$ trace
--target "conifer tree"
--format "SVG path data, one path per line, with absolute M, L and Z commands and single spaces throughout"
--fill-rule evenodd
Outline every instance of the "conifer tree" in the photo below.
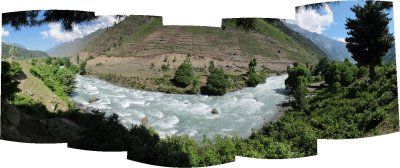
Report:
M 355 13 L 356 18 L 352 19 L 348 17 L 345 25 L 349 36 L 344 40 L 347 42 L 346 46 L 350 53 L 352 53 L 352 58 L 357 61 L 359 65 L 365 66 L 369 66 L 369 75 L 371 80 L 374 80 L 376 76 L 375 66 L 381 64 L 382 59 L 387 52 L 389 48 L 391 48 L 394 40 L 393 35 L 389 32 L 388 25 L 390 20 L 386 11 L 392 7 L 392 3 L 388 2 L 367 1 L 364 6 L 356 5 L 350 9 Z

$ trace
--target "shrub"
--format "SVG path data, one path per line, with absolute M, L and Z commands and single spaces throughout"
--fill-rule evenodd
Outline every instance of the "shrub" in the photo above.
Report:
M 224 95 L 231 84 L 230 85 L 230 80 L 228 76 L 226 75 L 222 69 L 216 69 L 208 76 L 206 85 L 202 93 L 209 95 Z
M 161 70 L 164 72 L 168 71 L 170 68 L 169 67 L 169 63 L 165 64 L 164 63 L 161 67 Z
M 176 86 L 181 87 L 186 87 L 191 84 L 191 83 L 194 78 L 194 74 L 192 68 L 192 64 L 191 64 L 189 59 L 187 58 L 177 69 L 175 73 L 175 75 L 173 79 L 173 82 Z
M 11 62 L 11 65 L 9 62 L 3 61 L 1 63 L 1 98 L 3 103 L 3 101 L 12 100 L 14 97 L 16 92 L 19 92 L 20 90 L 18 87 L 19 82 L 16 80 L 15 79 L 15 78 L 18 74 L 22 72 L 20 65 L 16 62 Z
M 256 68 L 257 63 L 255 58 L 250 61 L 248 70 L 247 74 L 248 80 L 246 82 L 247 86 L 252 87 L 254 87 L 260 83 L 261 83 L 262 79 L 260 74 L 256 72 L 255 68 Z

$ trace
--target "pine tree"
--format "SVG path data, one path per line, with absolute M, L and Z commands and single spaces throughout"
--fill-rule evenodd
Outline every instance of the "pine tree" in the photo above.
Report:
M 256 26 L 256 18 L 238 18 L 236 19 L 235 20 L 237 29 L 238 28 L 242 28 L 247 32 L 252 31 L 250 30 L 255 30 Z
M 374 80 L 376 76 L 375 66 L 380 64 L 384 56 L 392 45 L 394 39 L 392 34 L 389 33 L 388 26 L 390 20 L 386 11 L 390 9 L 393 5 L 389 2 L 385 2 L 367 1 L 363 7 L 359 5 L 354 5 L 351 9 L 355 14 L 356 18 L 352 19 L 348 17 L 345 25 L 349 35 L 345 40 L 347 42 L 346 46 L 350 53 L 352 53 L 352 57 L 357 61 L 359 65 L 365 66 L 369 66 L 369 75 L 371 80 Z

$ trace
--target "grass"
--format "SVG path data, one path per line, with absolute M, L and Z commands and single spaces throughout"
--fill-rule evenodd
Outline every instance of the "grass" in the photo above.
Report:
M 23 73 L 26 75 L 26 79 L 23 79 L 19 85 L 19 88 L 23 91 L 19 93 L 19 95 L 24 96 L 28 96 L 32 98 L 34 100 L 40 102 L 46 106 L 49 111 L 50 111 L 50 106 L 51 106 L 53 102 L 58 103 L 60 107 L 67 109 L 67 108 L 71 102 L 72 103 L 69 99 L 66 100 L 59 97 L 54 93 L 45 85 L 43 81 L 36 77 L 31 74 L 29 70 L 30 66 L 28 63 L 24 62 L 19 62 L 21 66 Z M 33 92 L 33 96 L 29 95 L 28 91 L 29 91 Z
M 159 28 L 163 26 L 161 18 L 157 18 L 149 24 L 141 26 L 139 26 L 135 33 L 130 36 L 128 36 L 127 40 L 124 42 L 138 42 L 141 40 L 142 40 L 149 35 Z

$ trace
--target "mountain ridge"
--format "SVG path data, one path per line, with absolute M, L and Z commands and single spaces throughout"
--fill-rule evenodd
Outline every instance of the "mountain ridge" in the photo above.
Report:
M 352 58 L 352 54 L 348 51 L 346 47 L 346 43 L 331 38 L 317 33 L 311 32 L 302 28 L 298 25 L 285 22 L 285 25 L 295 31 L 298 32 L 305 37 L 311 40 L 312 41 L 324 51 L 328 57 L 329 58 L 336 61 L 343 61 L 347 58 L 353 62 L 355 63 L 354 59 Z M 383 63 L 395 62 L 395 48 L 393 44 L 393 47 L 389 49 L 387 53 L 384 57 L 383 59 Z
M 58 45 L 47 50 L 46 51 L 50 56 L 55 57 L 70 57 L 79 54 L 81 51 L 89 42 L 97 37 L 107 29 L 99 29 L 81 38 L 74 39 L 73 41 L 69 42 L 65 42 Z
M 30 57 L 49 57 L 49 56 L 46 52 L 39 50 L 31 50 L 17 46 L 12 43 L 10 43 L 2 42 L 2 58 L 7 58 L 9 57 L 9 53 L 11 46 L 14 46 L 16 48 L 17 52 L 15 56 L 17 57 L 21 57 L 25 58 Z

